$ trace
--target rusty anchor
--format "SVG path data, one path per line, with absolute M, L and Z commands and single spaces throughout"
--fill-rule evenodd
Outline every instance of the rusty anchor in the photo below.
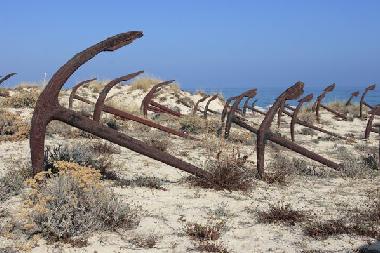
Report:
M 160 91 L 162 87 L 167 85 L 170 83 L 160 83 L 155 85 L 151 88 L 151 89 L 146 95 L 143 100 L 140 108 L 143 113 L 145 117 L 147 117 L 147 113 L 148 111 L 152 111 L 156 113 L 167 113 L 177 117 L 181 117 L 183 115 L 182 114 L 169 108 L 154 101 L 153 100 L 153 99 L 158 91 Z
M 343 119 L 346 120 L 347 120 L 347 116 L 341 113 L 334 110 L 323 104 L 322 105 L 322 100 L 325 98 L 326 94 L 333 91 L 335 87 L 335 83 L 333 83 L 325 88 L 322 93 L 318 96 L 314 104 L 313 105 L 313 111 L 317 112 L 316 113 L 316 118 L 319 124 L 320 120 L 320 113 L 319 115 L 320 107 L 321 107 L 326 110 L 338 117 Z
M 206 95 L 204 96 L 197 101 L 194 105 L 192 112 L 193 116 L 194 114 L 195 116 L 198 111 L 202 112 L 204 112 L 199 109 L 199 104 L 203 102 L 208 98 L 210 97 L 210 95 Z
M 253 94 L 249 96 L 248 96 L 243 105 L 242 113 L 244 117 L 245 115 L 246 117 L 246 113 L 248 108 L 248 104 L 250 100 L 254 98 L 257 94 L 257 92 Z M 256 100 L 254 100 L 252 106 L 253 108 L 254 104 L 258 101 Z
M 136 116 L 136 115 L 111 107 L 103 104 L 102 109 L 104 112 L 109 113 L 120 118 L 122 120 L 126 121 L 131 120 L 148 126 L 180 137 L 192 139 L 196 139 L 195 138 L 181 131 L 176 130 L 159 124 L 150 120 Z M 96 79 L 91 79 L 79 83 L 73 87 L 72 91 L 69 98 L 69 108 L 72 109 L 73 104 L 73 100 L 76 99 L 83 102 L 88 104 L 95 105 L 95 103 L 77 95 L 76 93 L 79 88 L 87 83 L 88 83 Z
M 351 105 L 352 100 L 354 97 L 358 97 L 359 95 L 359 91 L 354 91 L 356 92 L 353 92 L 347 101 L 346 100 L 345 106 L 347 106 Z
M 143 32 L 133 31 L 116 35 L 94 45 L 77 54 L 65 64 L 53 75 L 48 84 L 38 98 L 34 111 L 31 124 L 30 139 L 31 156 L 33 172 L 35 174 L 43 170 L 44 151 L 46 128 L 50 121 L 57 120 L 107 140 L 136 152 L 154 159 L 199 177 L 206 178 L 210 178 L 210 174 L 202 169 L 180 159 L 165 152 L 161 151 L 127 135 L 105 126 L 74 111 L 63 107 L 59 104 L 58 97 L 60 90 L 71 75 L 81 66 L 101 52 L 105 52 L 114 51 L 133 42 L 134 40 L 143 36 Z
M 313 94 L 309 94 L 303 98 L 298 101 L 298 104 L 293 113 L 290 125 L 290 128 L 291 138 L 294 143 L 295 139 L 295 124 L 299 124 L 312 129 L 344 140 L 347 140 L 347 138 L 338 134 L 313 125 L 307 122 L 301 120 L 297 117 L 300 110 L 304 103 L 309 102 L 313 99 Z
M 13 76 L 17 74 L 15 73 L 10 73 L 1 78 L 1 75 L 0 78 L 0 85 L 7 80 Z
M 369 138 L 371 132 L 375 132 L 380 133 L 379 130 L 374 127 L 373 128 L 373 123 L 375 116 L 380 116 L 380 105 L 378 105 L 374 107 L 373 108 L 370 112 L 369 111 L 370 115 L 368 118 L 367 124 L 365 129 L 364 138 L 367 139 Z
M 207 102 L 204 109 L 203 114 L 203 116 L 206 120 L 208 116 L 208 112 L 217 113 L 214 111 L 209 109 L 209 106 L 212 101 L 218 98 L 218 94 L 214 94 Z
M 335 169 L 340 169 L 342 165 L 332 161 L 301 146 L 295 143 L 275 134 L 270 131 L 270 124 L 273 120 L 273 119 L 283 100 L 293 99 L 301 95 L 303 91 L 303 82 L 298 82 L 288 89 L 279 96 L 276 101 L 269 110 L 261 124 L 259 129 L 257 129 L 252 126 L 248 124 L 239 116 L 235 115 L 235 111 L 229 111 L 232 115 L 232 122 L 258 136 L 257 141 L 257 151 L 258 149 L 257 158 L 257 164 L 258 174 L 261 179 L 264 175 L 264 163 L 265 141 L 266 139 L 291 150 L 295 152 L 311 159 L 329 167 Z M 260 141 L 259 138 L 259 133 L 260 135 Z
M 229 136 L 230 130 L 233 122 L 232 121 L 234 113 L 237 112 L 238 109 L 241 101 L 243 100 L 241 99 L 253 97 L 257 94 L 257 89 L 255 88 L 242 93 L 242 94 L 236 97 L 232 100 L 234 101 L 227 115 L 226 120 L 225 127 L 224 138 L 228 138 Z M 221 120 L 224 121 L 224 119 Z
M 376 88 L 376 84 L 372 84 L 374 85 L 370 85 L 366 88 L 365 89 L 361 97 L 359 106 L 360 106 L 359 116 L 361 120 L 362 119 L 364 118 L 363 111 L 363 107 L 364 105 L 371 109 L 372 109 L 372 106 L 368 104 L 365 100 L 365 96 L 366 96 L 368 92 L 374 90 Z

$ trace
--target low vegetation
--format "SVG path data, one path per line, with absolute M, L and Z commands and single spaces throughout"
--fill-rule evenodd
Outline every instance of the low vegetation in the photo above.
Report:
M 285 224 L 294 226 L 296 223 L 305 221 L 306 220 L 306 216 L 304 212 L 292 209 L 291 204 L 278 203 L 275 205 L 270 206 L 269 210 L 267 211 L 262 211 L 258 212 L 258 221 L 262 223 L 283 223 Z
M 98 230 L 113 230 L 117 228 L 121 228 L 126 229 L 135 227 L 139 222 L 137 211 L 127 204 L 121 202 L 113 192 L 102 185 L 100 171 L 73 163 L 58 161 L 53 166 L 58 169 L 57 173 L 43 172 L 38 174 L 27 182 L 30 188 L 29 192 L 24 197 L 24 209 L 20 212 L 25 216 L 24 219 L 23 229 L 30 234 L 40 233 L 46 238 L 53 240 L 66 240 L 76 236 L 85 237 L 91 233 Z
M 224 150 L 218 152 L 216 158 L 210 157 L 205 166 L 206 171 L 210 174 L 211 178 L 205 178 L 195 177 L 191 176 L 188 178 L 190 183 L 195 186 L 199 186 L 205 188 L 212 188 L 217 190 L 221 190 L 226 189 L 231 191 L 240 190 L 245 191 L 251 188 L 256 175 L 255 171 L 252 167 L 246 166 L 248 156 L 241 156 L 239 151 L 235 151 L 235 148 L 231 151 Z
M 21 90 L 15 93 L 10 96 L 3 99 L 1 103 L 3 107 L 20 108 L 34 108 L 40 93 L 40 91 L 36 89 L 32 89 L 28 90 Z
M 19 116 L 13 113 L 3 110 L 0 109 L 0 142 L 3 141 L 19 141 L 25 139 L 29 137 L 30 126 Z

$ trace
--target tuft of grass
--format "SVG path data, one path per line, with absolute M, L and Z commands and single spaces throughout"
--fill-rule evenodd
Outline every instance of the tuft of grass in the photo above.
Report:
M 144 76 L 146 77 L 138 77 L 133 80 L 130 85 L 129 88 L 130 91 L 137 90 L 141 90 L 145 92 L 149 91 L 153 86 L 161 82 L 162 82 L 162 80 L 152 77 L 148 77 Z
M 325 239 L 330 236 L 333 236 L 343 234 L 353 234 L 361 236 L 365 236 L 380 239 L 380 191 L 378 188 L 372 196 L 368 196 L 368 199 L 364 208 L 352 211 L 343 215 L 340 219 L 324 221 L 319 221 L 308 224 L 304 229 L 304 233 L 309 236 L 320 239 Z
M 6 110 L 0 110 L 0 142 L 3 141 L 17 141 L 25 139 L 29 137 L 30 126 L 26 123 L 23 121 L 21 117 L 13 113 L 5 111 Z
M 28 180 L 27 183 L 31 189 L 24 197 L 24 209 L 20 213 L 25 215 L 25 222 L 22 227 L 27 233 L 34 234 L 38 233 L 51 240 L 60 240 L 64 241 L 76 236 L 83 237 L 99 230 L 114 230 L 117 228 L 133 228 L 139 223 L 138 212 L 129 205 L 121 202 L 113 192 L 103 186 L 100 180 L 101 176 L 97 170 L 72 163 L 63 162 L 56 162 L 55 166 L 58 170 L 58 173 L 45 172 L 39 173 L 32 179 Z
M 278 204 L 270 206 L 269 210 L 267 211 L 262 211 L 258 212 L 258 218 L 259 222 L 266 223 L 284 223 L 288 225 L 294 226 L 296 223 L 305 221 L 306 217 L 306 215 L 301 211 L 295 210 L 288 204 L 278 203 Z
M 211 120 L 206 120 L 197 116 L 189 115 L 185 115 L 179 119 L 180 129 L 188 133 L 196 134 L 207 133 L 211 133 L 216 132 L 216 131 L 219 127 L 219 121 L 214 120 L 210 119 Z
M 185 231 L 188 236 L 189 236 L 194 240 L 202 241 L 217 240 L 219 239 L 222 231 L 225 227 L 225 222 L 223 221 L 210 221 L 206 223 L 208 224 L 192 223 L 193 222 L 186 223 L 185 227 Z
M 31 171 L 30 166 L 26 165 L 22 165 L 22 166 L 14 164 L 0 180 L 0 201 L 2 202 L 8 199 L 13 196 L 17 195 L 21 193 L 23 188 L 24 188 L 24 181 L 31 176 Z M 14 166 L 19 166 L 19 168 L 17 169 L 13 169 Z
M 128 241 L 139 248 L 154 248 L 154 247 L 157 243 L 159 239 L 159 237 L 153 234 L 148 234 L 150 235 L 138 235 Z
M 161 151 L 166 151 L 171 144 L 168 138 L 164 138 L 160 136 L 157 135 L 159 134 L 155 134 L 149 137 L 145 140 L 145 143 Z
M 7 97 L 2 101 L 2 105 L 3 107 L 22 108 L 34 108 L 35 106 L 40 93 L 41 92 L 35 89 L 31 89 L 33 90 L 21 90 L 11 96 Z
M 217 155 L 216 159 L 209 159 L 206 164 L 206 170 L 212 177 L 207 179 L 191 176 L 187 179 L 191 184 L 195 186 L 199 186 L 205 188 L 210 188 L 220 190 L 226 189 L 231 191 L 238 190 L 246 191 L 252 187 L 254 179 L 256 175 L 253 169 L 245 165 L 247 160 L 248 156 L 241 156 L 239 151 L 235 151 L 235 149 L 229 152 L 224 152 L 220 151 Z
M 305 127 L 301 129 L 300 134 L 304 135 L 308 135 L 312 136 L 316 135 L 315 131 L 314 130 L 310 128 Z

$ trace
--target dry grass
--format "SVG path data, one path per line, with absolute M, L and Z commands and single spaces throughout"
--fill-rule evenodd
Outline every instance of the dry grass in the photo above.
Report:
M 155 134 L 151 136 L 148 137 L 144 142 L 150 146 L 151 146 L 161 151 L 166 151 L 171 144 L 171 143 L 168 136 L 166 135 L 162 136 L 162 134 L 160 133 L 155 132 Z
M 26 123 L 23 120 L 20 116 L 4 110 L 0 110 L 0 142 L 3 141 L 19 141 L 25 139 L 29 137 L 30 126 Z
M 180 129 L 188 133 L 196 134 L 209 133 L 215 133 L 220 126 L 220 122 L 219 121 L 214 119 L 210 119 L 206 120 L 198 116 L 194 115 L 185 115 L 179 119 Z
M 258 212 L 258 221 L 264 223 L 284 223 L 288 225 L 294 226 L 296 223 L 305 221 L 306 217 L 306 216 L 303 211 L 293 210 L 290 204 L 277 203 L 279 204 L 270 206 L 269 210 L 268 211 L 264 211 Z
M 36 89 L 26 90 L 20 90 L 19 92 L 15 93 L 11 96 L 7 97 L 2 101 L 2 105 L 3 107 L 22 108 L 34 108 L 40 93 L 40 91 Z
M 13 196 L 17 195 L 21 193 L 23 188 L 24 188 L 24 182 L 27 178 L 31 177 L 31 170 L 29 164 L 21 164 L 18 161 L 16 165 L 16 163 L 11 164 L 8 169 L 6 174 L 1 178 L 0 179 L 0 201 L 4 201 L 8 199 Z
M 211 220 L 206 223 L 208 224 L 193 223 L 191 222 L 186 224 L 184 229 L 185 229 L 186 234 L 192 238 L 194 240 L 202 241 L 217 240 L 219 239 L 222 231 L 225 227 L 225 222 L 223 221 L 217 221 Z
M 0 90 L 0 97 L 9 97 L 10 93 L 8 89 L 4 88 L 1 87 Z
M 145 92 L 149 91 L 153 86 L 161 82 L 162 82 L 162 80 L 152 77 L 138 77 L 134 79 L 129 86 L 129 90 L 131 91 L 136 90 L 141 90 Z
M 325 239 L 330 236 L 333 236 L 343 234 L 353 234 L 361 236 L 365 236 L 377 239 L 380 239 L 380 191 L 378 188 L 373 194 L 368 196 L 368 199 L 365 207 L 360 210 L 356 210 L 343 214 L 342 218 L 334 220 L 323 221 L 319 221 L 308 224 L 304 229 L 304 233 L 309 236 L 319 239 Z
M 231 191 L 240 190 L 245 191 L 250 189 L 256 176 L 256 172 L 252 167 L 248 167 L 246 163 L 248 156 L 241 156 L 240 152 L 236 149 L 229 150 L 224 147 L 219 147 L 219 151 L 215 158 L 210 156 L 205 165 L 205 169 L 212 177 L 207 179 L 196 177 L 191 176 L 187 179 L 192 185 L 201 187 L 206 188 L 210 188 L 218 190 L 226 189 Z M 215 151 L 218 147 L 214 147 L 214 153 Z

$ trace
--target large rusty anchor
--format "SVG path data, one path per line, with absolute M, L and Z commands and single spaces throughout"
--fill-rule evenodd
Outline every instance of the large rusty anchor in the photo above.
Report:
M 365 96 L 366 96 L 368 92 L 374 90 L 376 88 L 376 84 L 372 84 L 374 85 L 370 85 L 366 88 L 365 89 L 361 97 L 360 102 L 360 110 L 359 115 L 360 119 L 362 119 L 364 118 L 363 111 L 363 107 L 366 106 L 371 109 L 372 109 L 372 106 L 368 104 L 365 100 Z
M 335 169 L 340 169 L 342 165 L 325 158 L 320 155 L 313 152 L 295 143 L 275 134 L 270 131 L 270 126 L 278 109 L 285 100 L 295 99 L 301 95 L 303 91 L 303 82 L 298 82 L 288 89 L 279 96 L 276 101 L 268 111 L 263 121 L 258 129 L 246 123 L 240 116 L 234 115 L 235 111 L 230 111 L 232 115 L 232 122 L 245 129 L 257 135 L 257 168 L 259 177 L 262 178 L 264 175 L 264 163 L 265 141 L 269 140 L 275 143 L 291 150 L 297 153 L 307 157 L 322 164 Z
M 148 111 L 152 111 L 156 113 L 167 113 L 177 117 L 181 117 L 183 115 L 182 114 L 169 108 L 154 101 L 153 100 L 153 99 L 158 91 L 160 91 L 162 87 L 167 85 L 170 83 L 160 83 L 155 85 L 151 88 L 151 89 L 146 95 L 143 100 L 140 108 L 143 113 L 145 117 L 147 117 L 147 113 Z
M 31 156 L 33 172 L 35 174 L 43 170 L 44 151 L 46 128 L 50 121 L 57 120 L 107 140 L 136 152 L 154 159 L 199 177 L 210 178 L 210 174 L 204 170 L 167 153 L 159 150 L 127 135 L 105 126 L 74 111 L 63 107 L 59 104 L 58 97 L 60 90 L 68 79 L 78 68 L 101 52 L 114 51 L 133 42 L 134 40 L 143 36 L 142 32 L 133 31 L 116 35 L 94 45 L 77 54 L 65 64 L 53 75 L 48 84 L 42 92 L 38 99 L 33 115 L 31 125 L 30 140 Z
M 322 103 L 322 101 L 325 97 L 327 93 L 329 93 L 333 91 L 335 87 L 335 83 L 333 83 L 325 88 L 322 93 L 318 96 L 314 104 L 313 105 L 313 111 L 317 112 L 316 113 L 316 118 L 319 124 L 320 120 L 320 114 L 319 112 L 321 107 L 326 110 L 338 117 L 342 119 L 347 120 L 347 116 L 341 113 L 334 110 L 335 109 L 330 108 Z
M 206 120 L 208 116 L 208 112 L 215 113 L 216 113 L 216 112 L 210 109 L 209 108 L 210 103 L 218 98 L 218 94 L 214 94 L 207 102 L 204 109 L 203 114 L 203 116 Z
M 102 106 L 97 106 L 103 111 L 111 114 L 118 117 L 122 120 L 126 121 L 131 120 L 148 126 L 180 137 L 193 139 L 195 138 L 183 132 L 164 126 L 152 121 L 121 110 L 115 108 L 104 104 L 104 98 L 102 101 Z M 69 108 L 72 109 L 73 105 L 73 100 L 76 99 L 83 102 L 91 105 L 95 105 L 95 103 L 87 99 L 77 95 L 76 93 L 79 88 L 87 83 L 88 83 L 96 79 L 90 79 L 79 83 L 73 87 L 72 91 L 69 98 Z M 165 84 L 172 81 L 167 81 Z M 111 89 L 107 89 L 108 91 Z

